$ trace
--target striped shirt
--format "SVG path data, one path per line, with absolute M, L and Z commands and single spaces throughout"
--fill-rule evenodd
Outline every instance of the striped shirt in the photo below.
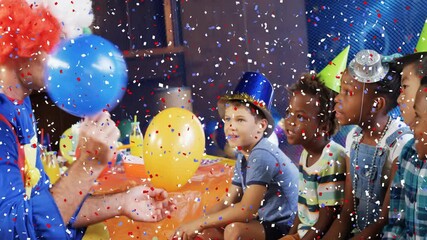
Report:
M 342 205 L 344 194 L 345 170 L 345 157 L 346 159 L 345 149 L 340 145 L 332 141 L 324 148 L 319 159 L 311 166 L 307 168 L 307 152 L 305 149 L 301 154 L 299 166 L 299 187 L 298 210 L 298 216 L 301 223 L 298 225 L 298 232 L 301 238 L 305 235 L 307 231 L 316 223 L 319 217 L 319 208 L 327 206 L 338 206 Z
M 389 219 L 389 223 L 384 229 L 384 234 L 383 239 L 425 239 L 427 235 L 427 163 L 418 159 L 414 144 L 414 138 L 405 145 L 399 158 L 398 167 L 391 188 Z

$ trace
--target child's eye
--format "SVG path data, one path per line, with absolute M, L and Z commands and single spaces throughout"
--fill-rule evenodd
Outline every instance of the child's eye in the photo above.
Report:
M 407 85 L 401 85 L 401 89 L 403 89 L 403 90 L 407 88 L 409 86 Z
M 224 120 L 224 122 L 229 122 L 231 118 L 230 117 L 226 117 L 222 120 Z
M 345 96 L 352 96 L 354 95 L 354 91 L 352 91 L 352 89 L 346 86 L 343 86 L 341 89 L 340 95 L 341 94 L 343 94 Z
M 240 122 L 244 122 L 244 119 L 239 119 L 236 121 Z
M 286 110 L 285 113 L 285 119 L 289 118 L 291 115 L 290 111 L 288 110 Z
M 301 122 L 305 121 L 306 119 L 303 115 L 299 114 L 297 115 L 297 119 Z

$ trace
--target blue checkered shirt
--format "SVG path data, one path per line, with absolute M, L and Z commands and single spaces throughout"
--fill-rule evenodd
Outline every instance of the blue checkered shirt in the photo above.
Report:
M 389 216 L 389 223 L 384 229 L 383 239 L 424 239 L 427 235 L 427 163 L 418 159 L 414 144 L 414 138 L 403 147 L 399 159 L 398 168 L 392 183 L 391 190 Z

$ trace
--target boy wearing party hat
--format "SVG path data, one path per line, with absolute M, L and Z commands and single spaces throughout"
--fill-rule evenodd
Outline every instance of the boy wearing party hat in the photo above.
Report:
M 204 217 L 183 225 L 174 233 L 177 238 L 187 236 L 190 240 L 197 236 L 204 239 L 278 239 L 287 233 L 294 219 L 297 208 L 298 188 L 298 170 L 288 157 L 276 146 L 266 139 L 273 131 L 274 121 L 270 112 L 270 108 L 273 98 L 273 88 L 271 84 L 262 74 L 253 72 L 246 72 L 241 79 L 234 92 L 221 98 L 218 103 L 218 112 L 224 122 L 224 132 L 230 145 L 239 151 L 234 170 L 234 174 L 227 194 L 213 208 L 208 210 Z
M 310 74 L 305 74 L 294 84 L 289 88 L 290 98 L 285 120 L 285 132 L 288 142 L 293 145 L 297 144 L 302 145 L 304 149 L 300 157 L 299 166 L 299 185 L 298 214 L 288 236 L 281 239 L 320 239 L 330 226 L 338 209 L 342 204 L 344 196 L 345 168 L 346 153 L 343 147 L 330 139 L 337 129 L 337 123 L 333 112 L 334 104 L 333 100 L 340 88 L 339 83 L 340 78 L 346 67 L 349 50 L 348 46 L 329 64 L 318 75 Z
M 414 101 L 416 93 L 420 85 L 420 79 L 425 75 L 427 75 L 427 72 L 423 71 L 422 67 L 422 63 L 423 59 L 427 59 L 427 20 L 426 20 L 415 49 L 414 53 L 406 55 L 398 60 L 399 63 L 403 65 L 401 84 L 401 91 L 400 95 L 398 99 L 399 107 L 402 114 L 403 119 L 406 124 L 410 125 L 413 123 L 415 116 L 414 107 Z
M 423 136 L 427 129 L 422 123 L 425 116 L 425 105 L 426 100 L 425 96 L 427 68 L 425 62 L 427 59 L 427 21 L 423 29 L 416 47 L 416 53 L 406 56 L 401 59 L 403 63 L 402 86 L 400 107 L 404 117 L 404 121 L 409 124 L 414 131 L 415 138 L 405 145 L 399 157 L 397 166 L 398 166 L 391 188 L 389 218 L 388 224 L 383 230 L 384 235 L 383 239 L 423 239 L 427 234 L 427 223 L 426 218 L 427 212 L 426 189 L 427 164 L 425 164 L 424 147 L 420 146 L 424 140 Z

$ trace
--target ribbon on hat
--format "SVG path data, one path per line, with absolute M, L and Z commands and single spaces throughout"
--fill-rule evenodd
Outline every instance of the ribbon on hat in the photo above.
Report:
M 401 58 L 403 55 L 398 53 L 394 53 L 394 54 L 382 56 L 381 60 L 383 64 L 384 63 L 395 63 L 397 59 Z

